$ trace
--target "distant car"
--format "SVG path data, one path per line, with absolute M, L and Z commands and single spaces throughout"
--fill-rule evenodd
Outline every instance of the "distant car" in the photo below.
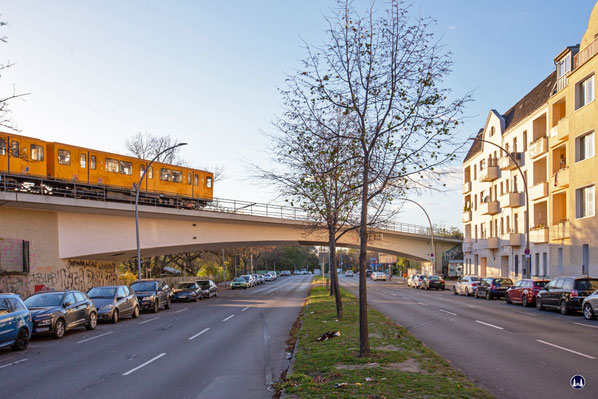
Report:
M 505 296 L 505 300 L 507 304 L 514 303 L 521 303 L 525 307 L 535 304 L 537 294 L 550 280 L 541 280 L 523 279 L 518 281 L 508 289 Z
M 260 282 L 260 284 L 264 284 L 265 283 L 265 279 L 263 274 L 261 274 L 257 275 L 257 276 Z
M 477 287 L 481 280 L 480 277 L 474 276 L 464 276 L 459 278 L 457 282 L 453 287 L 453 291 L 454 295 L 463 294 L 466 296 L 472 295 L 476 292 Z
M 97 324 L 97 310 L 92 301 L 82 292 L 74 290 L 60 291 L 40 292 L 33 295 L 26 299 L 24 303 L 31 313 L 33 324 L 33 334 L 51 334 L 58 339 L 62 338 L 67 330 L 79 327 L 85 327 L 89 330 L 95 329 Z
M 387 280 L 387 277 L 385 273 L 379 272 L 373 272 L 370 277 L 371 277 L 371 279 L 375 281 L 378 280 Z
M 295 275 L 300 275 L 303 273 L 299 270 L 296 270 L 292 273 Z
M 573 311 L 578 311 L 582 310 L 582 303 L 585 298 L 589 296 L 598 289 L 598 278 L 580 277 L 574 277 L 568 276 L 566 277 L 559 277 L 552 280 L 548 283 L 537 293 L 536 300 L 536 306 L 538 310 L 543 310 L 548 307 L 559 309 L 560 313 L 565 315 Z
M 504 298 L 508 289 L 513 285 L 512 280 L 507 278 L 500 278 L 486 277 L 481 280 L 476 289 L 474 294 L 476 298 L 481 298 L 485 297 L 488 301 L 494 298 Z
M 275 271 L 271 271 L 269 272 L 272 277 L 273 280 L 276 280 L 278 278 L 279 274 Z M 289 274 L 287 275 L 290 275 L 290 271 Z M 282 275 L 281 273 L 280 275 Z
M 241 275 L 240 278 L 242 278 L 246 281 L 247 285 L 247 287 L 253 287 L 255 284 L 254 278 L 250 275 Z
M 290 276 L 291 274 L 292 273 L 288 270 L 284 270 L 280 272 L 280 276 Z
M 315 269 L 313 274 L 315 275 L 319 275 L 317 276 L 321 275 L 321 270 L 319 269 Z
M 438 290 L 444 290 L 445 288 L 445 282 L 440 276 L 432 275 L 430 276 L 424 276 L 421 281 L 420 284 L 419 288 L 423 289 L 428 290 L 431 288 Z
M 583 314 L 585 319 L 590 320 L 595 319 L 598 309 L 598 289 L 589 296 L 585 298 L 582 304 L 582 308 Z
M 216 297 L 217 295 L 217 289 L 218 291 L 216 284 L 211 280 L 196 280 L 195 282 L 198 284 L 202 291 L 202 294 L 204 298 L 211 298 L 212 296 Z
M 368 269 L 367 271 L 366 269 L 366 277 L 372 276 L 370 275 L 374 272 L 373 271 Z
M 265 282 L 268 282 L 273 281 L 273 278 L 271 274 L 270 273 L 266 273 L 265 275 L 264 273 L 264 278 Z
M 249 284 L 248 280 L 242 277 L 238 277 L 234 279 L 233 279 L 231 283 L 231 289 L 241 288 L 246 289 L 249 285 Z
M 18 295 L 6 293 L 0 295 L 0 348 L 10 345 L 13 350 L 25 350 L 27 347 L 32 334 L 33 328 L 32 318 L 30 312 Z
M 171 290 L 166 283 L 156 280 L 139 280 L 132 283 L 130 287 L 134 290 L 141 308 L 143 310 L 147 309 L 152 311 L 153 313 L 157 313 L 162 306 L 166 309 L 171 309 Z
M 173 288 L 171 297 L 172 301 L 191 301 L 196 302 L 203 299 L 203 291 L 199 285 L 195 282 L 180 282 L 182 283 L 177 283 L 175 287 Z
M 353 277 L 354 275 L 354 274 L 352 270 L 348 270 L 345 272 L 345 276 L 348 277 Z
M 421 277 L 423 275 L 419 274 L 412 274 L 414 275 L 410 275 L 407 281 L 408 288 L 409 287 L 415 288 L 416 286 L 415 281 Z
M 87 292 L 88 297 L 92 300 L 98 312 L 98 320 L 109 320 L 113 323 L 117 323 L 121 317 L 127 317 L 138 318 L 140 311 L 140 307 L 134 291 L 125 285 L 117 285 L 113 286 L 106 286 L 94 287 Z

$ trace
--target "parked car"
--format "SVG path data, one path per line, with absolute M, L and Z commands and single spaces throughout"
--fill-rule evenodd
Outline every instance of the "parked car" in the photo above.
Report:
M 260 274 L 258 274 L 257 276 L 256 274 L 256 278 L 258 279 L 259 284 L 265 284 L 265 280 L 264 275 Z
M 142 310 L 148 309 L 156 314 L 163 305 L 165 309 L 171 309 L 171 290 L 166 283 L 156 280 L 138 280 L 131 284 L 131 288 L 135 291 L 138 301 Z
M 348 270 L 345 272 L 345 276 L 348 277 L 353 277 L 354 275 L 354 274 L 352 270 Z
M 127 317 L 138 318 L 140 311 L 139 303 L 133 290 L 129 287 L 125 285 L 116 285 L 114 286 L 106 286 L 94 287 L 87 292 L 88 297 L 91 299 L 98 312 L 98 320 L 109 320 L 116 324 L 121 317 Z
M 173 288 L 171 297 L 172 301 L 192 301 L 196 302 L 203 299 L 203 291 L 200 287 L 196 282 L 180 282 L 182 283 L 177 283 L 175 287 Z
M 420 283 L 420 288 L 423 289 L 430 290 L 428 289 L 433 288 L 437 290 L 444 290 L 445 288 L 445 282 L 440 276 L 434 275 L 430 275 L 432 276 L 423 276 Z
M 518 281 L 508 289 L 505 296 L 505 300 L 507 304 L 514 303 L 521 303 L 525 307 L 535 304 L 537 294 L 550 280 L 541 280 L 523 279 Z
M 373 272 L 374 271 L 369 269 L 367 270 L 366 271 L 366 278 L 371 276 L 371 275 Z
M 231 289 L 241 288 L 246 289 L 249 285 L 248 279 L 246 279 L 242 277 L 236 277 L 238 278 L 234 278 L 231 283 Z
M 284 270 L 280 272 L 280 276 L 290 276 L 291 274 L 292 273 L 288 270 Z
M 279 274 L 275 271 L 271 271 L 269 272 L 273 279 L 274 280 L 276 280 L 277 279 Z M 289 274 L 287 275 L 290 275 L 290 271 Z
M 60 291 L 40 292 L 33 295 L 26 299 L 24 303 L 31 313 L 33 325 L 33 334 L 51 334 L 58 339 L 62 338 L 67 330 L 84 326 L 89 330 L 95 329 L 97 322 L 97 310 L 92 301 L 82 292 L 74 290 L 69 290 L 65 291 Z
M 19 296 L 15 294 L 4 293 L 0 295 L 0 347 L 10 346 L 14 350 L 25 350 L 27 347 L 32 334 L 33 328 L 32 318 L 30 312 Z
M 472 295 L 476 292 L 477 287 L 481 280 L 480 277 L 474 276 L 464 276 L 459 278 L 457 282 L 453 287 L 453 291 L 454 295 L 463 294 L 467 296 Z
M 271 274 L 270 273 L 266 273 L 265 275 L 264 273 L 264 278 L 265 282 L 268 282 L 273 281 L 273 278 Z
M 296 275 L 300 275 L 303 273 L 299 270 L 294 270 L 293 274 Z
M 375 281 L 378 280 L 382 280 L 386 281 L 387 279 L 387 277 L 385 273 L 379 272 L 373 272 L 370 277 L 371 277 L 371 279 Z
M 320 276 L 322 273 L 320 269 L 315 269 L 313 273 L 315 275 Z
M 217 287 L 215 283 L 211 280 L 196 280 L 196 282 L 202 290 L 202 294 L 204 298 L 211 298 L 212 296 L 216 297 L 217 295 Z
M 474 294 L 476 298 L 485 297 L 488 301 L 496 297 L 499 298 L 505 298 L 506 292 L 513 284 L 512 280 L 507 278 L 500 278 L 486 277 L 481 280 L 477 286 Z
M 582 304 L 582 308 L 583 314 L 585 319 L 590 320 L 596 318 L 596 313 L 598 310 L 598 289 L 589 296 L 584 299 Z
M 407 284 L 409 287 L 416 288 L 417 286 L 417 285 L 416 281 L 420 279 L 423 275 L 419 274 L 414 274 L 408 277 Z
M 243 278 L 247 283 L 247 287 L 253 287 L 255 284 L 255 282 L 252 276 L 250 275 L 241 275 L 240 278 Z
M 554 279 L 549 282 L 537 293 L 536 300 L 536 305 L 537 309 L 542 310 L 546 308 L 558 308 L 561 314 L 565 315 L 573 311 L 578 311 L 582 310 L 582 303 L 585 298 L 589 296 L 598 289 L 598 278 L 580 277 L 574 277 L 568 276 L 566 277 L 559 277 Z

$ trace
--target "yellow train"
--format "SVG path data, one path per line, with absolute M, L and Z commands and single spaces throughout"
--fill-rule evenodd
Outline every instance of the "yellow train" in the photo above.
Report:
M 0 188 L 46 194 L 72 196 L 78 198 L 89 198 L 125 201 L 134 200 L 135 191 L 133 185 L 138 184 L 142 174 L 149 164 L 147 160 L 55 142 L 48 142 L 34 138 L 4 132 L 0 132 L 0 173 L 3 179 L 0 183 Z M 205 171 L 162 163 L 154 162 L 146 172 L 140 191 L 140 203 L 153 203 L 161 205 L 191 207 L 200 206 L 213 199 L 213 174 Z

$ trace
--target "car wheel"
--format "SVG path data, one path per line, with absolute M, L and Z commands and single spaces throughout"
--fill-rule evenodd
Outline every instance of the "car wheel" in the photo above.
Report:
M 465 296 L 470 296 L 469 290 L 466 288 L 465 291 Z
M 200 295 L 198 296 L 197 294 L 195 297 L 195 302 L 200 302 L 198 301 L 202 299 L 202 296 Z
M 473 295 L 475 298 L 479 298 L 478 291 L 476 290 Z
M 492 298 L 491 292 L 489 291 L 487 291 L 486 294 L 486 298 L 487 300 L 491 300 Z
M 152 311 L 154 313 L 158 313 L 159 311 L 159 301 L 157 298 L 154 302 L 154 305 Z
M 132 316 L 132 318 L 138 318 L 140 314 L 139 306 L 135 306 Z
M 97 315 L 95 312 L 91 312 L 89 316 L 89 321 L 85 328 L 88 330 L 92 330 L 96 328 L 97 322 Z
M 586 303 L 583 308 L 583 312 L 584 318 L 588 320 L 592 320 L 595 316 L 595 315 L 590 304 L 588 303 Z
M 170 297 L 169 297 L 166 302 L 165 307 L 165 309 L 170 309 L 171 307 L 171 301 Z
M 536 300 L 536 306 L 537 310 L 543 311 L 545 309 L 543 304 L 541 303 L 541 299 L 537 297 Z
M 217 292 L 214 292 L 214 295 L 212 296 L 217 297 Z
M 529 305 L 527 295 L 523 295 L 525 296 L 522 296 L 522 298 L 521 302 L 523 307 L 527 307 Z
M 119 318 L 119 314 L 118 309 L 114 309 L 111 321 L 114 324 L 118 323 Z
M 29 341 L 29 334 L 27 329 L 25 328 L 21 328 L 18 333 L 14 344 L 12 345 L 12 349 L 16 351 L 21 351 L 26 349 L 28 345 Z
M 65 323 L 63 319 L 58 319 L 56 322 L 53 335 L 54 335 L 54 338 L 59 339 L 63 337 L 65 333 Z
M 566 315 L 569 313 L 569 309 L 567 307 L 566 302 L 565 300 L 561 300 L 559 308 L 560 312 L 562 315 Z
M 505 302 L 506 304 L 510 304 L 512 303 L 509 297 L 509 294 L 507 293 L 505 293 Z
M 457 295 L 456 287 L 454 285 L 452 290 L 454 295 Z

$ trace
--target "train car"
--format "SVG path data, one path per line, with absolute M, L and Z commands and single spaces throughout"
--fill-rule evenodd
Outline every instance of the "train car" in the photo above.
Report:
M 38 139 L 4 132 L 0 132 L 0 171 L 9 174 L 47 176 L 46 149 L 46 142 Z M 17 181 L 15 178 L 11 178 L 11 182 Z

